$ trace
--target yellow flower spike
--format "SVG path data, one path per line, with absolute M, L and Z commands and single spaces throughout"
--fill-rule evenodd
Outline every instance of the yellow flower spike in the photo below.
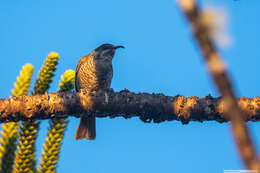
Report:
M 33 71 L 33 66 L 31 64 L 28 64 L 24 65 L 20 73 L 20 75 L 21 76 L 17 77 L 17 81 L 14 85 L 14 89 L 12 91 L 13 96 L 17 96 L 26 95 L 28 92 L 30 84 Z
M 48 58 L 58 58 L 59 56 L 59 54 L 55 52 L 51 52 L 48 56 Z
M 39 164 L 38 171 L 39 173 L 43 173 L 56 172 L 58 160 L 62 142 L 64 135 L 65 128 L 67 127 L 68 123 L 69 122 L 65 119 L 67 118 L 54 118 L 49 121 L 50 128 L 49 126 L 48 135 L 44 144 L 40 161 L 40 166 Z M 59 91 L 61 92 L 73 89 L 74 88 L 75 76 L 75 72 L 72 70 L 67 70 L 61 77 L 61 79 L 59 83 Z
M 39 128 L 39 123 L 38 121 L 35 121 L 31 122 L 23 122 L 21 128 L 20 135 L 20 139 L 18 147 L 18 154 L 17 154 L 15 159 L 16 167 L 15 172 L 36 172 L 35 149 L 35 143 L 37 136 Z M 38 77 L 34 87 L 33 93 L 36 94 L 44 94 L 49 88 L 52 81 L 52 78 L 56 69 L 56 67 L 58 63 L 59 57 L 58 53 L 54 52 L 51 52 L 47 57 L 38 75 Z M 19 150 L 19 148 L 27 148 L 24 150 Z M 26 145 L 25 141 L 27 141 L 29 145 Z M 22 160 L 22 162 L 19 161 Z
M 1 141 L 0 154 L 1 157 L 0 172 L 10 173 L 14 170 L 12 166 L 14 162 L 15 153 L 17 137 L 18 135 L 18 131 L 19 123 L 15 122 L 10 122 L 3 125 L 2 124 L 2 129 L 3 129 L 1 133 L 2 137 L 0 141 Z M 28 64 L 24 65 L 16 82 L 14 85 L 14 89 L 12 91 L 12 95 L 14 96 L 18 96 L 25 95 L 28 93 L 33 72 L 33 67 L 31 64 Z

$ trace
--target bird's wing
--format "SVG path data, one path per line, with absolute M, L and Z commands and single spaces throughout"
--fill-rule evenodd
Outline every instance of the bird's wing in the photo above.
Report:
M 82 57 L 78 63 L 76 70 L 75 83 L 75 88 L 78 93 L 80 89 L 79 82 L 78 84 L 79 80 L 78 82 L 78 76 L 79 68 L 80 70 L 82 63 L 83 65 L 83 61 L 84 63 L 88 57 L 89 56 L 86 56 Z

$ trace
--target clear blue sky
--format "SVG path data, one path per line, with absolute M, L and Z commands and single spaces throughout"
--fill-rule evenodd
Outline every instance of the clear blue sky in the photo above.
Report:
M 6 0 L 0 0 L 0 26 L 1 74 L 0 97 L 5 98 L 11 95 L 11 89 L 22 66 L 26 63 L 31 63 L 35 66 L 34 82 L 44 59 L 52 50 L 60 53 L 60 62 L 49 92 L 56 92 L 58 87 L 58 81 L 63 72 L 68 69 L 75 69 L 79 59 L 101 44 L 108 43 L 125 45 L 126 49 L 118 51 L 114 59 L 114 77 L 112 83 L 112 88 L 117 91 L 127 88 L 135 92 L 148 92 L 162 93 L 173 96 L 179 94 L 187 96 L 195 95 L 201 97 L 208 95 L 218 96 L 211 79 L 208 75 L 203 61 L 191 35 L 188 27 L 174 0 L 166 0 L 162 1 L 154 0 L 97 0 L 93 1 L 79 0 L 47 0 L 43 1 L 23 0 L 14 1 Z M 137 118 L 127 119 L 120 118 L 110 119 L 97 119 L 97 139 L 93 141 L 77 141 L 73 139 L 79 119 L 71 118 L 66 133 L 59 164 L 58 173 L 84 172 L 101 173 L 107 172 L 120 173 L 146 172 L 153 173 L 161 172 L 166 173 L 180 172 L 185 173 L 195 172 L 206 173 L 221 173 L 225 169 L 244 169 L 232 139 L 228 123 L 221 124 L 214 122 L 192 122 L 186 126 L 174 121 L 157 124 L 145 124 Z M 260 96 L 259 68 L 260 60 L 259 42 L 260 38 L 260 26 L 259 22 L 260 6 L 260 1 L 230 0 L 203 0 L 202 4 L 225 8 L 229 14 L 229 26 L 228 30 L 233 40 L 232 45 L 221 52 L 230 70 L 238 95 L 251 97 Z M 37 145 L 39 158 L 49 121 L 42 121 L 41 128 Z M 249 123 L 254 139 L 258 148 L 260 147 L 259 123 Z

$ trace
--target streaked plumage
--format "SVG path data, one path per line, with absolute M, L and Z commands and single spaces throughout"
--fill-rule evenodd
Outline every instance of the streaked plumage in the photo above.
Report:
M 113 75 L 112 59 L 117 48 L 123 48 L 123 46 L 114 46 L 110 44 L 103 44 L 88 55 L 81 58 L 78 64 L 76 69 L 76 73 L 75 88 L 77 92 L 81 89 L 85 89 L 89 91 L 96 91 L 100 89 L 105 89 L 110 88 L 111 83 Z M 79 139 L 86 138 L 90 140 L 94 140 L 96 136 L 95 123 L 95 116 L 81 119 L 77 131 L 75 135 L 75 140 Z

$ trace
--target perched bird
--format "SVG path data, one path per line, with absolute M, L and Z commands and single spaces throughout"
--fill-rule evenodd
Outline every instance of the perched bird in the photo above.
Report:
M 110 88 L 111 83 L 113 75 L 112 59 L 117 48 L 125 48 L 122 46 L 115 46 L 111 44 L 103 44 L 97 48 L 88 55 L 81 58 L 77 66 L 76 71 L 75 88 L 77 92 L 81 89 L 85 89 L 85 90 L 94 92 L 100 89 L 106 89 Z M 91 140 L 94 140 L 96 137 L 96 120 L 95 115 L 91 117 L 82 117 L 80 120 L 75 136 L 76 140 L 84 138 Z

